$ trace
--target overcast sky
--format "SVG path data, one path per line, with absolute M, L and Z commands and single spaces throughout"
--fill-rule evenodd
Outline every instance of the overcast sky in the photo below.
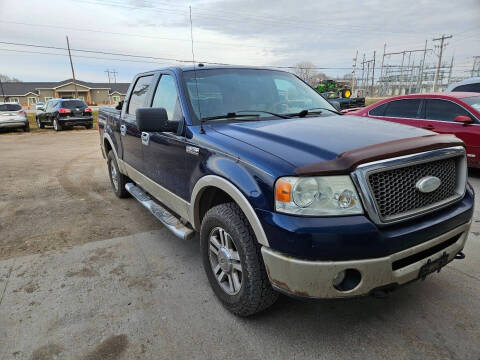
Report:
M 65 36 L 69 35 L 71 48 L 151 57 L 164 59 L 147 59 L 73 51 L 76 78 L 87 81 L 107 82 L 106 69 L 116 69 L 118 81 L 127 82 L 138 72 L 180 63 L 169 59 L 190 61 L 192 57 L 190 37 L 189 4 L 192 8 L 195 60 L 246 65 L 291 66 L 303 61 L 309 61 L 320 67 L 330 68 L 323 71 L 332 77 L 350 72 L 356 50 L 370 58 L 377 50 L 377 65 L 381 62 L 383 43 L 387 42 L 387 52 L 424 48 L 424 40 L 429 40 L 428 48 L 433 48 L 432 38 L 447 34 L 452 34 L 445 51 L 445 61 L 449 62 L 454 54 L 456 72 L 460 73 L 471 68 L 473 55 L 480 55 L 480 0 L 425 0 L 377 1 L 307 0 L 303 1 L 281 0 L 274 1 L 208 0 L 178 1 L 150 0 L 0 0 L 0 41 L 64 48 L 66 44 Z M 66 50 L 30 47 L 0 43 L 0 73 L 26 81 L 57 81 L 72 77 Z M 391 64 L 399 64 L 402 56 L 393 56 L 386 60 Z M 426 59 L 433 64 L 436 60 L 435 52 L 430 52 Z

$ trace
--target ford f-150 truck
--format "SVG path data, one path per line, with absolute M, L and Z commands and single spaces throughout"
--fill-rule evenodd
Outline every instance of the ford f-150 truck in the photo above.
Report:
M 214 67 L 200 65 L 193 67 L 174 67 L 139 74 L 134 78 L 121 109 L 103 108 L 98 112 L 101 147 L 107 162 L 113 191 L 120 198 L 132 195 L 178 237 L 185 239 L 198 232 L 204 268 L 214 292 L 226 308 L 240 316 L 251 315 L 272 305 L 280 293 L 303 298 L 341 298 L 373 294 L 382 295 L 397 287 L 436 272 L 455 258 L 464 258 L 463 250 L 469 231 L 473 212 L 474 192 L 468 183 L 465 149 L 462 141 L 451 135 L 441 135 L 425 130 L 394 123 L 339 114 L 321 95 L 291 73 L 260 68 Z

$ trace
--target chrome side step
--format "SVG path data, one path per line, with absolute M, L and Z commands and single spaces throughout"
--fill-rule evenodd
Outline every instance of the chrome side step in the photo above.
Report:
M 176 217 L 169 212 L 158 203 L 154 200 L 145 192 L 141 188 L 136 186 L 132 183 L 127 183 L 125 186 L 126 190 L 146 208 L 168 229 L 175 235 L 180 238 L 186 240 L 190 238 L 194 235 L 194 230 L 184 224 Z

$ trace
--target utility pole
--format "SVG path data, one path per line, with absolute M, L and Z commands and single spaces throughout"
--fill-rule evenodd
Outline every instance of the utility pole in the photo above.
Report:
M 119 73 L 115 71 L 115 68 L 112 72 L 114 80 L 114 83 L 117 83 L 116 75 Z
M 447 86 L 449 85 L 451 80 L 453 67 L 454 60 L 454 56 L 452 56 L 450 67 L 448 79 Z
M 352 95 L 354 91 L 356 86 L 356 71 L 357 63 L 358 51 L 357 49 L 356 54 L 354 60 L 353 70 L 352 77 Z
M 426 40 L 425 43 L 425 48 L 423 54 L 423 61 L 422 59 L 419 75 L 417 81 L 417 87 L 416 91 L 417 93 L 421 93 L 422 87 L 423 78 L 423 74 L 425 63 L 426 54 L 427 50 L 427 46 L 428 40 Z
M 106 71 L 105 69 L 105 73 L 107 74 L 108 79 L 108 83 L 111 84 L 110 71 L 108 68 Z
M 434 38 L 433 41 L 440 41 L 440 52 L 438 57 L 438 61 L 437 68 L 434 81 L 433 89 L 434 93 L 437 89 L 439 75 L 441 66 L 441 62 L 443 53 L 443 49 L 447 44 L 444 43 L 445 40 L 454 37 L 451 35 L 445 36 L 447 35 L 443 35 L 439 38 Z
M 403 51 L 402 54 L 402 62 L 400 70 L 400 74 L 398 82 L 398 95 L 401 95 L 401 86 L 403 78 L 403 71 L 405 56 L 405 51 Z
M 383 77 L 384 59 L 385 59 L 386 48 L 386 44 L 387 45 L 385 41 L 384 46 L 382 60 L 381 66 L 380 79 Z
M 474 56 L 473 59 L 474 59 L 472 68 L 471 73 L 471 77 L 472 77 L 480 75 L 480 56 Z M 477 68 L 478 66 L 478 70 Z
M 373 57 L 372 75 L 371 88 L 371 96 L 373 95 L 375 90 L 374 86 L 375 74 L 375 66 L 376 50 L 374 50 Z
M 363 54 L 362 67 L 362 91 L 364 92 L 365 90 L 364 76 L 365 66 L 365 53 Z M 363 95 L 364 96 L 366 94 L 363 94 Z
M 75 98 L 78 98 L 78 94 L 77 85 L 76 83 L 74 70 L 73 63 L 72 61 L 70 48 L 68 36 L 66 36 L 68 52 L 70 61 L 71 69 L 72 73 L 72 77 L 75 90 Z

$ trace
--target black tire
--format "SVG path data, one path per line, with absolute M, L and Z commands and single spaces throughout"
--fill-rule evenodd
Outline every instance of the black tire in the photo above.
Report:
M 126 198 L 130 196 L 129 192 L 125 188 L 125 184 L 129 182 L 129 178 L 126 176 L 120 173 L 116 159 L 113 150 L 110 150 L 107 156 L 107 161 L 109 176 L 113 191 L 117 197 L 122 198 Z M 115 184 L 112 173 L 112 167 L 114 167 L 117 175 L 117 186 Z
M 233 203 L 224 203 L 216 206 L 207 211 L 201 224 L 200 241 L 203 264 L 206 274 L 215 294 L 227 309 L 238 316 L 249 316 L 260 312 L 271 306 L 278 299 L 278 293 L 272 288 L 264 265 L 260 246 L 247 219 L 237 204 Z M 239 256 L 242 270 L 240 291 L 233 295 L 229 294 L 221 287 L 213 271 L 210 259 L 210 234 L 218 227 L 222 228 L 231 236 Z
M 30 132 L 30 127 L 28 122 L 24 127 L 23 130 L 25 132 Z
M 86 125 L 85 128 L 88 129 L 92 129 L 93 128 L 93 124 L 88 124 L 90 125 Z
M 57 117 L 53 121 L 53 126 L 54 130 L 58 132 L 58 131 L 62 131 L 62 127 L 59 122 Z
M 43 129 L 45 125 L 42 123 L 38 117 L 38 115 L 36 118 L 37 126 L 39 129 Z

